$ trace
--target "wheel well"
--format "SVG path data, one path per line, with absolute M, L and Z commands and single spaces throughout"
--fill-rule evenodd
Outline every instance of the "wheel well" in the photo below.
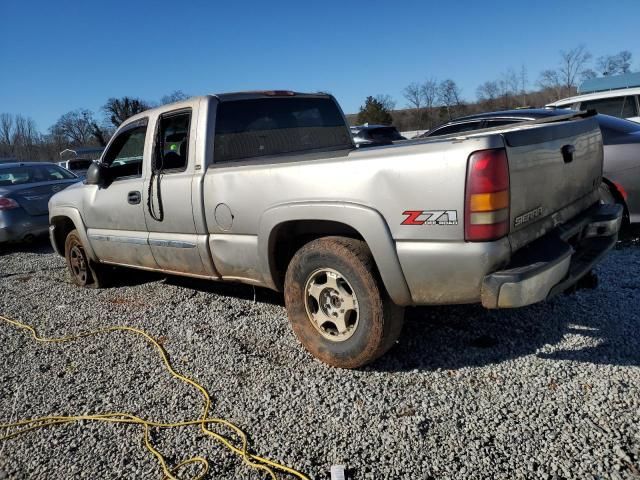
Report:
M 277 290 L 282 290 L 287 267 L 295 253 L 304 245 L 313 240 L 327 236 L 340 236 L 363 240 L 359 232 L 349 225 L 340 222 L 319 220 L 298 220 L 281 223 L 277 226 L 269 237 L 269 264 Z
M 71 219 L 67 217 L 62 216 L 60 217 L 55 217 L 51 220 L 51 224 L 55 226 L 54 233 L 54 238 L 56 249 L 59 252 L 64 255 L 66 237 L 74 228 L 75 230 L 75 225 Z
M 609 188 L 611 193 L 614 197 L 617 203 L 621 204 L 624 210 L 623 217 L 626 223 L 629 218 L 629 213 L 627 205 L 624 197 L 614 182 L 608 179 L 603 177 L 602 180 Z

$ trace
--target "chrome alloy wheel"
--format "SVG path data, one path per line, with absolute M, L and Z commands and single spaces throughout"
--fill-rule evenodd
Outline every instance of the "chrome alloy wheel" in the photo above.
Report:
M 354 290 L 346 279 L 338 271 L 328 268 L 323 268 L 315 271 L 310 275 L 306 283 L 304 291 L 306 311 L 311 323 L 322 336 L 329 340 L 337 342 L 345 341 L 353 335 L 356 330 L 359 319 L 358 303 Z

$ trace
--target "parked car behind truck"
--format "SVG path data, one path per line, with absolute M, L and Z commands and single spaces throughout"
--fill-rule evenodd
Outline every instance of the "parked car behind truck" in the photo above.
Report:
M 602 138 L 595 118 L 575 114 L 539 125 L 516 124 L 500 130 L 378 148 L 355 149 L 345 118 L 331 95 L 270 91 L 204 96 L 150 110 L 128 119 L 115 133 L 98 164 L 90 166 L 85 184 L 74 186 L 52 198 L 50 205 L 51 242 L 58 253 L 65 256 L 72 280 L 78 285 L 98 287 L 116 279 L 109 267 L 118 265 L 215 280 L 236 281 L 283 291 L 288 315 L 297 338 L 314 356 L 334 366 L 353 368 L 369 363 L 389 349 L 401 333 L 404 306 L 481 302 L 486 308 L 513 308 L 541 301 L 577 284 L 615 243 L 622 215 L 620 206 L 599 205 L 598 194 L 602 170 Z
M 601 201 L 605 203 L 617 203 L 623 206 L 626 221 L 632 224 L 640 224 L 640 124 L 607 115 L 599 114 L 595 117 L 602 131 L 604 153 L 603 168 L 603 180 L 599 190 Z M 505 111 L 489 112 L 462 117 L 442 125 L 426 133 L 424 137 L 433 137 L 458 133 L 548 118 L 567 114 L 567 110 L 535 109 L 520 109 Z
M 40 162 L 15 162 L 0 164 L 0 243 L 15 241 L 29 241 L 39 235 L 46 234 L 48 230 L 49 220 L 47 207 L 49 199 L 56 193 L 80 180 L 76 175 L 62 168 L 50 163 Z

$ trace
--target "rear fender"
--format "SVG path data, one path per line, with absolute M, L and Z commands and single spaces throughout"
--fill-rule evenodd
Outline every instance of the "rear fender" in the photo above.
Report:
M 270 260 L 269 246 L 272 234 L 280 224 L 291 221 L 306 220 L 332 221 L 342 223 L 355 229 L 363 238 L 371 251 L 385 287 L 394 303 L 405 306 L 412 304 L 410 292 L 402 271 L 393 239 L 390 231 L 385 221 L 378 211 L 359 205 L 340 203 L 313 202 L 278 205 L 264 212 L 260 221 L 258 235 L 258 255 L 260 271 L 264 273 L 264 283 L 271 288 L 276 288 L 275 277 L 276 273 Z

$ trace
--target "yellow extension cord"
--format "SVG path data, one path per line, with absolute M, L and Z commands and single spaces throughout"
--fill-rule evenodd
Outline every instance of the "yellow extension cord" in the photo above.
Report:
M 196 388 L 205 400 L 200 419 L 169 423 L 147 420 L 127 413 L 117 412 L 70 416 L 48 416 L 18 421 L 11 423 L 0 424 L 0 432 L 5 434 L 0 437 L 0 441 L 16 437 L 31 431 L 50 426 L 78 422 L 83 420 L 100 422 L 134 424 L 143 426 L 143 438 L 145 447 L 158 459 L 164 474 L 163 479 L 178 480 L 177 471 L 182 467 L 189 464 L 201 464 L 201 470 L 192 480 L 199 480 L 205 477 L 209 469 L 209 460 L 199 456 L 188 458 L 172 468 L 169 467 L 163 455 L 153 447 L 149 438 L 149 432 L 151 428 L 163 429 L 199 425 L 204 434 L 213 438 L 236 455 L 241 456 L 245 464 L 254 469 L 268 473 L 273 480 L 277 480 L 276 471 L 283 472 L 303 480 L 310 480 L 307 476 L 291 468 L 268 459 L 253 454 L 248 451 L 247 436 L 239 427 L 224 419 L 209 417 L 211 398 L 206 389 L 194 380 L 178 373 L 173 368 L 163 347 L 145 331 L 127 326 L 112 326 L 73 335 L 56 338 L 40 337 L 35 328 L 30 325 L 0 315 L 1 320 L 18 328 L 29 332 L 35 341 L 45 343 L 60 343 L 117 331 L 129 332 L 143 337 L 157 350 L 169 374 L 175 378 Z M 235 445 L 227 438 L 208 429 L 208 424 L 219 424 L 230 428 L 241 440 L 241 448 Z M 10 429 L 19 429 L 11 433 Z

